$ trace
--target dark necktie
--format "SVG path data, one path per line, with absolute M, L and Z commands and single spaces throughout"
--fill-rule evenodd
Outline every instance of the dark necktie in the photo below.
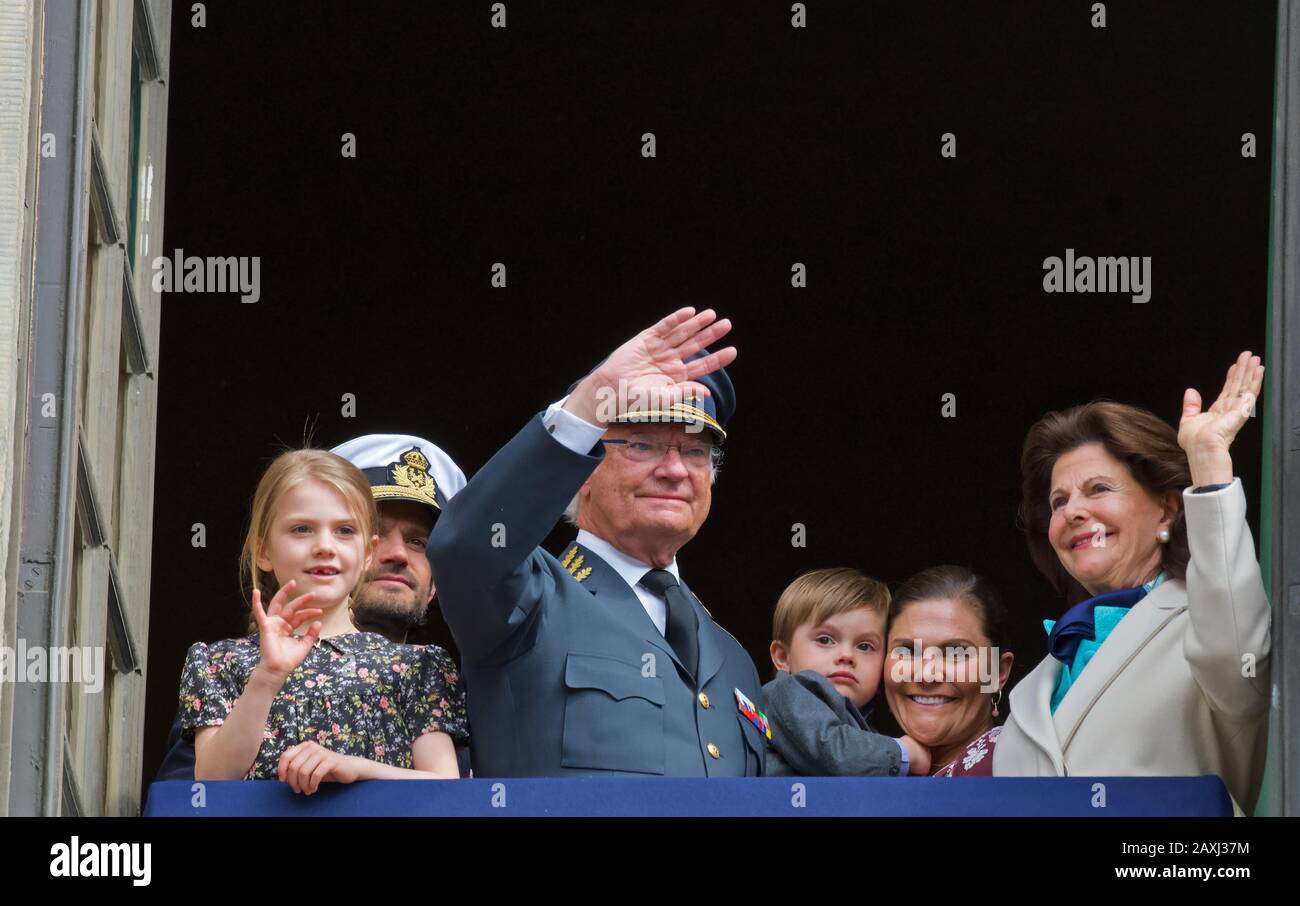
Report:
M 667 570 L 655 569 L 648 572 L 639 583 L 652 592 L 663 597 L 667 604 L 667 624 L 666 639 L 676 655 L 692 676 L 696 675 L 698 658 L 697 621 L 695 611 L 677 580 Z

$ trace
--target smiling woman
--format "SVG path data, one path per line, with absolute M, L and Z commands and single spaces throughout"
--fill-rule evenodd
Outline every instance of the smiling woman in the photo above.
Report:
M 1022 454 L 1022 517 L 1033 561 L 1071 605 L 1057 621 L 1047 623 L 1050 654 L 1011 692 L 1011 715 L 993 756 L 995 775 L 1169 776 L 1215 774 L 1222 778 L 1239 810 L 1250 809 L 1258 793 L 1264 766 L 1270 668 L 1270 611 L 1245 514 L 1246 498 L 1240 481 L 1234 477 L 1229 445 L 1248 420 L 1263 383 L 1261 360 L 1244 351 L 1229 369 L 1219 399 L 1204 412 L 1196 389 L 1186 389 L 1179 431 L 1144 409 L 1099 401 L 1045 416 L 1029 430 Z
M 922 571 L 903 582 L 891 601 L 884 683 L 886 699 L 895 718 L 908 735 L 929 749 L 934 773 L 950 776 L 954 773 L 990 774 L 992 760 L 985 757 L 998 736 L 994 723 L 1015 656 L 1001 647 L 1006 636 L 1006 615 L 999 596 L 990 583 L 961 566 L 938 566 Z

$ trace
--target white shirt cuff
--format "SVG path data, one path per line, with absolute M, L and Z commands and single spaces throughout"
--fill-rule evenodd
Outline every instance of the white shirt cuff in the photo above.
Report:
M 588 454 L 604 435 L 605 431 L 603 427 L 594 425 L 562 408 L 568 395 L 551 404 L 543 415 L 543 424 L 554 439 L 575 453 Z

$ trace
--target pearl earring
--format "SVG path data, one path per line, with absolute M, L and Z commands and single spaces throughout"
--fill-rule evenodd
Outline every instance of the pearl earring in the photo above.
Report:
M 1161 528 L 1156 532 L 1158 540 L 1162 544 L 1168 544 L 1171 538 L 1171 532 L 1166 528 Z

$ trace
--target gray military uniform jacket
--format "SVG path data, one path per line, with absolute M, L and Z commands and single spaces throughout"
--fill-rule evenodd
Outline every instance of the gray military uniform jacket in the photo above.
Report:
M 765 761 L 765 773 L 769 775 L 820 776 L 829 775 L 899 776 L 902 760 L 901 749 L 896 740 L 878 733 L 871 728 L 866 717 L 820 673 L 810 669 L 792 674 L 781 672 L 763 687 L 766 715 L 771 726 L 772 738 Z
M 753 662 L 741 646 L 713 620 L 687 588 L 698 619 L 698 676 L 687 674 L 632 589 L 615 570 L 589 551 L 571 544 L 563 561 L 537 547 L 603 456 L 574 453 L 549 435 L 539 414 L 504 447 L 445 506 L 427 547 L 441 608 L 458 646 L 468 705 L 475 776 L 640 775 L 701 776 L 754 776 L 761 773 L 766 742 L 758 729 L 738 710 L 736 689 L 761 709 L 761 685 Z

